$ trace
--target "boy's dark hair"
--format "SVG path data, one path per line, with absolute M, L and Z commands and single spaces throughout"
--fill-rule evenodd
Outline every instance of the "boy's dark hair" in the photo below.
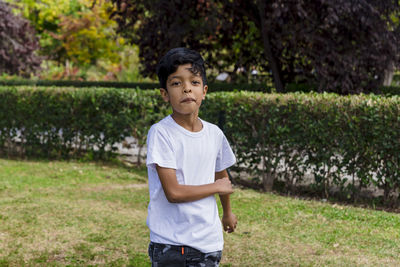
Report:
M 200 54 L 196 51 L 182 47 L 174 48 L 170 50 L 162 57 L 157 66 L 157 73 L 159 80 L 161 88 L 167 89 L 166 84 L 169 75 L 175 72 L 180 65 L 189 64 L 193 65 L 189 70 L 194 74 L 200 73 L 201 77 L 202 77 L 203 85 L 207 85 L 207 82 L 205 70 L 204 61 Z

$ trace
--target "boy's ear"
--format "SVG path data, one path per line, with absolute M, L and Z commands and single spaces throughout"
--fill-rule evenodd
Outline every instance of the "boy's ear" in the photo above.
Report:
M 202 99 L 204 100 L 208 90 L 208 86 L 206 84 L 203 89 L 203 95 Z
M 160 93 L 162 97 L 165 102 L 169 102 L 169 98 L 168 91 L 166 89 L 162 88 L 160 88 Z

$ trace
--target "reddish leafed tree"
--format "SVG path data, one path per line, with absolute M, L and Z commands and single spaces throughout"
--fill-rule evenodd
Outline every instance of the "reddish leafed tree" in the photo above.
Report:
M 220 71 L 227 69 L 232 63 L 237 66 L 243 65 L 248 69 L 255 64 L 268 69 L 263 50 L 259 30 L 247 19 L 237 15 L 231 6 L 222 5 L 216 1 L 210 1 L 148 0 L 130 1 L 114 0 L 118 12 L 113 12 L 112 16 L 118 23 L 120 32 L 133 43 L 138 44 L 142 68 L 141 73 L 146 76 L 153 76 L 155 72 L 155 67 L 160 57 L 173 47 L 186 46 L 199 51 L 204 55 L 209 66 Z
M 159 58 L 172 47 L 185 46 L 198 50 L 204 54 L 208 63 L 219 70 L 229 65 L 245 65 L 256 64 L 272 72 L 277 91 L 283 91 L 286 84 L 296 81 L 300 78 L 307 83 L 315 85 L 318 91 L 331 91 L 343 94 L 366 92 L 372 91 L 380 85 L 387 70 L 399 66 L 400 28 L 397 16 L 400 12 L 399 0 L 376 1 L 372 0 L 317 0 L 313 1 L 301 0 L 296 1 L 278 0 L 267 1 L 263 0 L 198 0 L 192 1 L 170 0 L 112 0 L 119 11 L 113 13 L 112 17 L 118 22 L 120 31 L 134 43 L 139 44 L 143 75 L 149 76 L 154 75 L 155 66 Z
M 15 74 L 23 76 L 27 76 L 39 69 L 41 61 L 40 57 L 36 55 L 36 52 L 39 48 L 39 43 L 34 30 L 30 25 L 29 22 L 18 15 L 13 14 L 11 7 L 8 3 L 3 2 L 0 0 L 0 73 Z
M 400 8 L 398 0 L 393 1 L 355 0 L 351 1 L 343 0 L 322 0 L 312 1 L 300 0 L 295 3 L 291 1 L 275 0 L 271 5 L 267 5 L 265 9 L 265 22 L 275 52 L 278 56 L 281 66 L 286 66 L 302 71 L 310 83 L 316 84 L 319 91 L 331 91 L 343 94 L 369 92 L 379 87 L 382 83 L 386 72 L 395 66 L 399 66 L 400 29 L 398 21 L 395 17 L 399 15 Z

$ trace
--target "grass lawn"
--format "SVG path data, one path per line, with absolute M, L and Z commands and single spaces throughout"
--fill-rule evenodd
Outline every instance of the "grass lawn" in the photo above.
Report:
M 20 161 L 0 159 L 0 266 L 150 266 L 147 255 L 148 231 L 145 223 L 148 194 L 146 183 L 146 170 L 129 168 L 114 164 L 38 161 Z M 251 190 L 237 189 L 232 198 L 232 206 L 239 220 L 237 232 L 225 235 L 225 245 L 222 266 L 400 266 L 400 215 L 313 201 L 308 201 L 261 193 Z

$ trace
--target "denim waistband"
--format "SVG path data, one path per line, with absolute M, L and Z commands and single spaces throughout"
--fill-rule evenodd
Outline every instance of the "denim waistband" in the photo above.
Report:
M 173 250 L 181 252 L 183 254 L 189 253 L 193 252 L 202 253 L 201 251 L 192 247 L 184 245 L 177 245 L 165 244 L 153 242 L 151 240 L 150 245 L 151 246 L 153 246 L 163 250 L 167 248 L 169 250 Z

